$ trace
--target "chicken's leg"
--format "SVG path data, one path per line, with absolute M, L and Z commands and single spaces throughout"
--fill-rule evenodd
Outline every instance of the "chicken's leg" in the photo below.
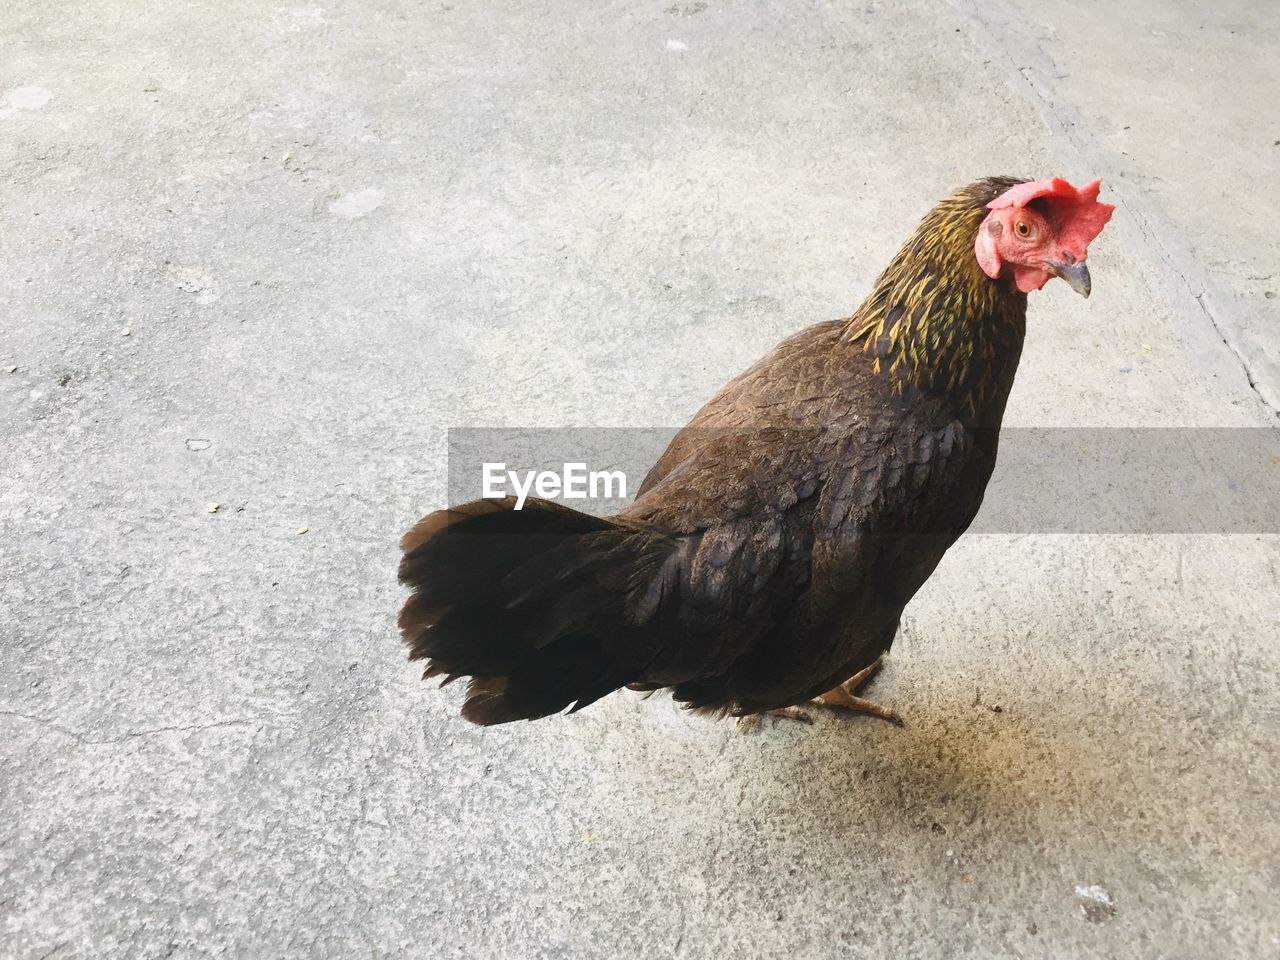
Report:
M 855 695 L 855 692 L 883 666 L 883 655 L 843 683 L 816 698 L 813 702 L 822 705 L 842 708 L 857 712 L 867 713 L 901 726 L 903 722 L 893 709 Z
M 858 696 L 854 693 L 873 676 L 883 665 L 883 655 L 843 683 L 810 701 L 814 704 L 870 714 L 900 726 L 904 723 L 894 710 Z M 790 706 L 768 711 L 768 715 L 812 723 L 813 719 L 802 706 Z M 739 728 L 749 729 L 757 724 L 759 715 L 739 717 Z

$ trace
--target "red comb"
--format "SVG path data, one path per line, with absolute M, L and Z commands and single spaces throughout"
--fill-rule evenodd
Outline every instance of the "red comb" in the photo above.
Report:
M 1101 231 L 1112 216 L 1115 206 L 1097 201 L 1101 182 L 1097 179 L 1078 189 L 1064 179 L 1054 178 L 1050 180 L 1032 181 L 1016 185 L 990 202 L 988 208 L 994 210 L 1009 207 L 1025 207 L 1031 200 L 1044 199 L 1049 206 L 1053 217 L 1060 225 L 1059 236 L 1064 246 L 1082 260 L 1089 244 Z

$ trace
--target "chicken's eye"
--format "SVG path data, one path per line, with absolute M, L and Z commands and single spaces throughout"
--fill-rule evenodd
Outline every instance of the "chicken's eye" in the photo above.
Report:
M 1015 225 L 1015 231 L 1019 237 L 1025 239 L 1030 237 L 1033 232 L 1031 226 L 1024 221 L 1018 221 Z

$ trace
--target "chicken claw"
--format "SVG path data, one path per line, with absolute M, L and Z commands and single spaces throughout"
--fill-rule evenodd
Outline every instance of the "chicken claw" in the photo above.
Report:
M 841 684 L 813 699 L 812 704 L 836 708 L 873 715 L 899 726 L 905 725 L 899 715 L 892 709 L 855 695 L 855 691 L 868 681 L 883 665 L 883 657 L 878 657 L 874 662 Z M 766 711 L 767 715 L 813 723 L 813 719 L 803 707 L 797 705 Z M 738 717 L 738 728 L 744 732 L 752 729 L 760 723 L 761 714 Z

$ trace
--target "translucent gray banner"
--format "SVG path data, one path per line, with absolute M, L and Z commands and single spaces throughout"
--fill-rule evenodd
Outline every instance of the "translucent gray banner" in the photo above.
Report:
M 1280 430 L 1241 428 L 1007 428 L 1001 432 L 999 461 L 972 531 L 990 533 L 1077 533 L 1116 534 L 1203 533 L 1280 533 Z M 542 497 L 594 515 L 613 514 L 632 501 L 646 473 L 678 430 L 673 428 L 452 428 L 448 435 L 448 488 L 450 504 L 491 496 Z

